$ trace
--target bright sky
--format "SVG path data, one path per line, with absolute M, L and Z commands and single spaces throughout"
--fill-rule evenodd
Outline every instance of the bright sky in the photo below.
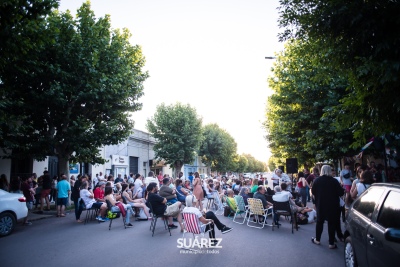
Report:
M 270 92 L 267 81 L 273 61 L 264 59 L 283 49 L 283 44 L 278 42 L 277 35 L 279 31 L 277 23 L 279 0 L 118 0 L 91 0 L 92 8 L 97 18 L 110 14 L 113 28 L 128 28 L 133 35 L 130 43 L 140 45 L 146 60 L 145 70 L 148 70 L 150 77 L 144 84 L 144 96 L 138 100 L 143 103 L 143 109 L 134 114 L 135 128 L 146 131 L 146 120 L 154 115 L 157 105 L 163 102 L 170 104 L 177 102 L 188 103 L 196 108 L 197 112 L 203 119 L 203 124 L 216 123 L 230 134 L 237 142 L 239 154 L 244 153 L 250 154 L 260 161 L 267 162 L 270 152 L 264 137 L 266 133 L 261 127 L 265 117 L 266 100 Z M 68 9 L 74 14 L 84 1 L 80 0 L 61 0 L 60 10 L 64 11 Z

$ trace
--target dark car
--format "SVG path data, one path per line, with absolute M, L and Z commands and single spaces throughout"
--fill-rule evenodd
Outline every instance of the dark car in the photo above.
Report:
M 354 202 L 350 208 L 346 217 L 345 246 L 344 254 L 346 266 L 386 266 L 400 266 L 400 184 L 389 184 L 379 183 L 373 185 L 358 198 Z

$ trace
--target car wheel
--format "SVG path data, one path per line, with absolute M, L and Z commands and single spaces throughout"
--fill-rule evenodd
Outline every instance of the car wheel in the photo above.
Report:
M 345 266 L 348 267 L 356 267 L 358 266 L 354 251 L 352 243 L 352 240 L 350 236 L 348 236 L 345 240 L 344 256 L 345 260 Z
M 16 220 L 15 217 L 10 213 L 7 212 L 0 214 L 0 236 L 6 236 L 10 234 L 13 230 L 16 224 Z

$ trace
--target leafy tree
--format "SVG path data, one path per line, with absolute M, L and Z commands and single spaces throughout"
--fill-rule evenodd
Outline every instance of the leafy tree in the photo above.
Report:
M 68 161 L 82 161 L 94 163 L 102 163 L 98 148 L 104 145 L 116 144 L 128 137 L 133 126 L 133 121 L 129 118 L 130 113 L 140 109 L 142 105 L 137 102 L 143 91 L 143 81 L 149 76 L 142 71 L 144 60 L 140 47 L 129 44 L 130 33 L 126 30 L 111 30 L 110 17 L 96 19 L 88 1 L 80 7 L 75 20 L 68 11 L 64 13 L 54 11 L 35 29 L 46 38 L 37 44 L 34 53 L 35 63 L 28 62 L 29 71 L 5 68 L 2 78 L 7 90 L 6 96 L 11 102 L 3 110 L 19 116 L 23 129 L 16 132 L 8 132 L 4 137 L 10 145 L 4 147 L 12 149 L 12 157 L 28 155 L 39 160 L 51 155 L 58 155 L 60 172 L 69 173 Z
M 344 129 L 352 128 L 358 146 L 365 142 L 363 138 L 366 132 L 371 132 L 376 136 L 391 132 L 400 133 L 400 124 L 395 123 L 400 114 L 400 84 L 400 51 L 398 47 L 399 33 L 396 29 L 400 26 L 398 15 L 400 11 L 400 3 L 396 1 L 379 0 L 373 1 L 356 0 L 352 1 L 340 0 L 281 0 L 281 13 L 279 21 L 281 27 L 286 28 L 280 36 L 281 40 L 287 40 L 295 38 L 317 43 L 321 52 L 328 57 L 326 61 L 328 69 L 339 68 L 346 73 L 349 82 L 348 93 L 341 99 L 338 108 L 338 125 Z
M 54 0 L 5 0 L 0 2 L 0 100 L 0 147 L 6 147 L 11 145 L 9 139 L 4 138 L 9 133 L 17 132 L 26 125 L 20 124 L 20 118 L 8 110 L 15 107 L 14 103 L 7 96 L 7 92 L 14 90 L 12 86 L 13 80 L 10 87 L 7 83 L 7 75 L 22 72 L 29 72 L 30 69 L 34 68 L 37 61 L 35 52 L 38 47 L 46 37 L 44 31 L 38 31 L 39 26 L 52 9 L 58 7 L 58 1 Z
M 211 168 L 212 171 L 226 171 L 234 169 L 233 166 L 236 154 L 237 145 L 233 137 L 223 129 L 222 129 L 216 124 L 209 124 L 205 126 L 204 125 L 203 134 L 204 137 L 201 145 L 199 155 L 202 156 L 202 162 Z
M 245 172 L 243 171 L 247 170 L 248 166 L 248 162 L 247 158 L 243 155 L 238 155 L 238 161 L 236 171 L 239 172 Z
M 351 129 L 341 130 L 334 121 L 337 115 L 334 111 L 339 101 L 346 93 L 347 79 L 343 73 L 335 69 L 326 67 L 326 58 L 323 53 L 319 52 L 319 46 L 314 43 L 303 41 L 292 40 L 286 44 L 285 49 L 278 57 L 273 70 L 273 76 L 269 80 L 269 85 L 275 92 L 268 100 L 265 126 L 270 147 L 276 159 L 283 159 L 291 157 L 296 157 L 302 163 L 310 165 L 317 161 L 339 158 L 350 151 L 350 146 L 353 141 Z
M 175 167 L 176 176 L 181 170 L 183 164 L 188 164 L 193 162 L 202 140 L 202 119 L 198 117 L 196 110 L 189 105 L 190 104 L 185 105 L 178 103 L 168 106 L 163 103 L 157 106 L 156 112 L 152 118 L 148 120 L 146 126 L 149 132 L 157 141 L 154 147 L 155 155 L 157 158 L 165 160 L 166 163 Z

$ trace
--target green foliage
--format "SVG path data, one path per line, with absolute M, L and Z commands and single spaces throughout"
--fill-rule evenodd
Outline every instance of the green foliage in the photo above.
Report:
M 133 122 L 129 117 L 130 113 L 141 109 L 141 104 L 136 101 L 143 95 L 143 82 L 149 75 L 142 71 L 144 60 L 140 47 L 129 44 L 130 33 L 126 30 L 111 30 L 109 15 L 97 20 L 87 1 L 80 8 L 75 19 L 68 13 L 54 11 L 43 21 L 39 21 L 35 30 L 41 37 L 25 61 L 22 55 L 16 65 L 21 69 L 8 65 L 2 69 L 2 79 L 5 95 L 10 101 L 2 110 L 7 113 L 18 117 L 23 128 L 18 131 L 9 132 L 1 137 L 7 140 L 5 148 L 13 149 L 13 156 L 29 155 L 36 159 L 42 159 L 50 155 L 56 155 L 63 161 L 82 161 L 94 163 L 103 163 L 97 149 L 104 145 L 116 144 L 128 137 L 133 126 Z
M 266 119 L 264 126 L 267 131 L 267 139 L 272 152 L 275 158 L 274 163 L 270 162 L 270 167 L 282 163 L 282 159 L 293 157 L 298 158 L 299 162 L 309 165 L 322 160 L 339 158 L 350 151 L 350 146 L 353 140 L 351 129 L 340 130 L 334 122 L 337 115 L 335 108 L 346 93 L 347 82 L 345 73 L 335 69 L 326 67 L 326 56 L 320 52 L 318 43 L 292 40 L 286 44 L 285 49 L 278 57 L 273 69 L 273 76 L 269 80 L 269 86 L 276 92 L 268 98 L 267 106 Z
M 193 162 L 202 140 L 202 119 L 198 117 L 196 110 L 189 105 L 184 105 L 180 103 L 168 106 L 163 103 L 157 106 L 156 112 L 152 118 L 147 121 L 146 127 L 150 134 L 157 140 L 157 144 L 154 146 L 155 156 L 160 159 L 164 159 L 166 163 L 174 166 L 177 172 L 179 172 L 184 164 L 188 164 Z
M 35 51 L 46 37 L 44 32 L 38 31 L 39 26 L 52 9 L 58 7 L 58 1 L 54 0 L 3 0 L 0 4 L 0 100 L 0 147 L 4 148 L 17 146 L 13 141 L 6 137 L 10 134 L 23 130 L 26 126 L 20 122 L 20 118 L 11 111 L 18 106 L 7 96 L 8 90 L 14 90 L 5 83 L 7 79 L 7 75 L 12 75 L 12 78 L 18 79 L 17 73 L 24 72 L 28 72 L 37 64 Z M 22 100 L 16 103 L 22 105 Z
M 243 169 L 239 169 L 238 172 L 263 172 L 267 170 L 266 168 L 266 164 L 262 162 L 255 159 L 252 155 L 248 154 L 243 154 L 239 157 L 242 157 L 246 159 L 242 161 L 246 162 L 247 159 L 247 163 L 247 166 Z
M 398 47 L 399 35 L 397 30 L 400 25 L 398 17 L 400 10 L 400 1 L 389 1 L 385 0 L 367 1 L 328 0 L 324 1 L 310 0 L 281 0 L 280 26 L 286 29 L 280 36 L 282 41 L 296 38 L 309 42 L 318 42 L 319 49 L 327 55 L 326 65 L 328 69 L 340 69 L 347 74 L 348 88 L 348 93 L 340 99 L 340 104 L 335 108 L 338 118 L 338 125 L 343 129 L 352 129 L 356 141 L 355 146 L 359 146 L 365 142 L 363 136 L 370 132 L 376 136 L 391 132 L 400 133 L 400 124 L 395 123 L 400 114 L 400 51 Z
M 202 162 L 211 168 L 212 171 L 226 171 L 234 169 L 237 145 L 233 137 L 223 129 L 219 128 L 218 124 L 210 124 L 203 127 L 203 140 L 200 149 L 199 155 L 202 156 Z

